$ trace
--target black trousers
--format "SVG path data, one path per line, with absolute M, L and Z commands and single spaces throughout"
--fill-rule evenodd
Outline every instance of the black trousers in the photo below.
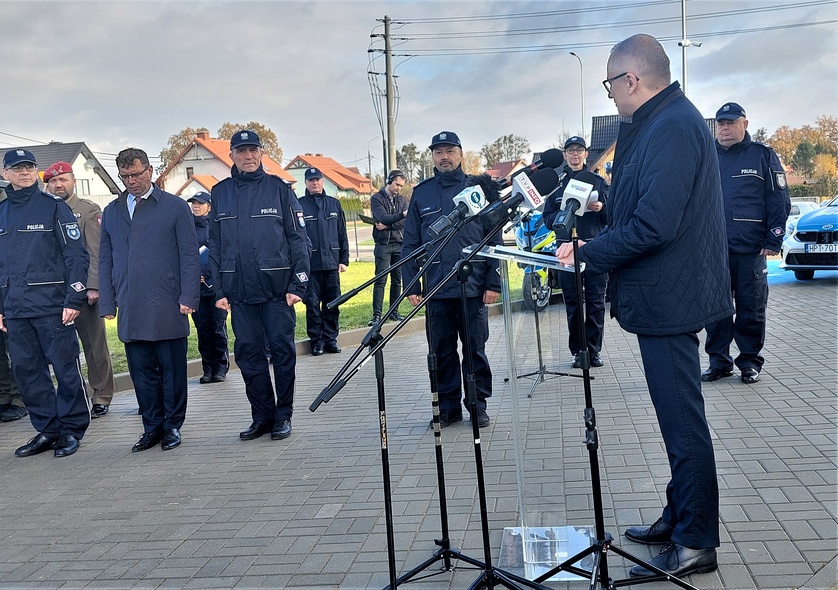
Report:
M 8 331 L 10 356 L 14 376 L 29 414 L 32 425 L 38 432 L 52 438 L 67 434 L 82 438 L 90 422 L 90 404 L 85 389 L 79 359 L 80 353 L 77 334 L 74 325 L 63 326 L 61 312 L 50 316 L 33 318 L 4 319 Z M 51 363 L 57 382 L 57 389 L 53 384 L 49 368 Z
M 705 350 L 709 356 L 711 369 L 732 370 L 734 363 L 741 370 L 753 368 L 760 372 L 765 360 L 760 353 L 765 341 L 766 327 L 766 310 L 769 290 L 768 286 L 766 257 L 757 255 L 729 253 L 732 292 L 735 308 L 735 316 L 726 318 L 706 327 L 707 335 Z M 734 361 L 730 353 L 730 344 L 735 341 L 740 353 Z
M 601 352 L 604 331 L 605 311 L 605 296 L 607 285 L 608 273 L 592 274 L 586 272 L 582 273 L 585 304 L 585 327 L 584 342 L 578 326 L 579 300 L 576 287 L 575 273 L 571 272 L 559 271 L 558 273 L 567 315 L 569 336 L 568 343 L 571 354 L 575 356 L 584 349 L 592 354 Z
M 376 244 L 374 251 L 375 261 L 375 274 L 377 275 L 389 267 L 399 262 L 401 258 L 402 243 L 393 243 L 389 244 Z M 382 315 L 382 313 L 385 287 L 388 275 L 384 275 L 375 281 L 373 291 L 373 315 Z M 389 274 L 390 282 L 389 302 L 391 306 L 397 300 L 401 293 L 401 267 L 392 270 Z
M 0 334 L 0 405 L 13 405 L 21 407 L 25 406 L 13 377 L 8 351 L 8 335 L 5 331 Z
M 467 373 L 467 360 L 464 356 L 461 363 L 458 353 L 458 337 L 460 342 L 464 342 L 464 323 L 468 322 L 470 348 L 475 381 L 478 406 L 485 408 L 487 398 L 492 396 L 492 374 L 488 359 L 485 353 L 485 345 L 488 339 L 488 310 L 481 297 L 472 297 L 467 299 L 467 315 L 463 317 L 460 299 L 430 299 L 427 304 L 426 322 L 431 333 L 431 350 L 436 354 L 437 368 L 437 380 L 440 410 L 462 411 L 463 387 Z M 468 400 L 464 400 L 467 408 Z
M 202 360 L 202 366 L 204 373 L 212 376 L 220 374 L 225 376 L 229 368 L 228 339 L 226 323 L 227 312 L 215 306 L 215 296 L 200 297 L 199 307 L 191 316 L 196 329 L 198 349 Z
M 662 515 L 663 521 L 674 528 L 672 542 L 688 547 L 706 548 L 719 546 L 719 494 L 713 445 L 705 413 L 700 377 L 701 373 L 697 334 L 690 333 L 668 336 L 637 336 L 647 384 L 660 428 L 669 462 L 671 477 L 666 487 L 666 504 Z
M 312 346 L 337 342 L 339 331 L 339 309 L 330 310 L 325 306 L 341 294 L 340 285 L 339 270 L 332 270 L 310 271 L 309 284 L 304 297 L 304 302 L 306 309 L 307 332 Z
M 187 337 L 156 341 L 134 341 L 124 343 L 129 370 L 141 412 L 145 433 L 158 433 L 163 430 L 180 429 L 185 421 L 187 402 Z
M 283 300 L 257 304 L 232 304 L 232 326 L 236 338 L 234 346 L 235 359 L 244 380 L 246 394 L 251 406 L 253 421 L 272 425 L 292 418 L 295 382 L 296 350 L 294 339 L 296 320 L 296 311 Z M 273 366 L 275 389 L 271 382 L 266 344 L 270 355 L 270 362 Z

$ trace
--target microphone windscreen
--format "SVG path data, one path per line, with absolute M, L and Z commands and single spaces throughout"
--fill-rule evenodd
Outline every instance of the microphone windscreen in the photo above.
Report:
M 559 183 L 559 177 L 555 170 L 551 168 L 544 168 L 532 174 L 529 179 L 541 196 L 549 194 Z
M 496 183 L 489 174 L 484 173 L 479 175 L 469 175 L 467 183 L 470 187 L 476 185 L 481 187 L 488 203 L 491 203 L 499 200 L 500 196 L 498 188 Z
M 540 160 L 544 167 L 555 168 L 562 166 L 564 159 L 563 153 L 558 148 L 550 148 L 541 154 Z
M 597 181 L 597 176 L 593 173 L 588 170 L 583 170 L 574 176 L 574 180 L 592 185 L 595 185 Z

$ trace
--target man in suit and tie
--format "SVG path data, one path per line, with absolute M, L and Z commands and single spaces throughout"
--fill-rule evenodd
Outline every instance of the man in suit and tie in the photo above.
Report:
M 198 244 L 191 209 L 185 201 L 152 185 L 152 168 L 145 152 L 134 147 L 120 151 L 116 159 L 119 175 L 127 190 L 107 206 L 102 215 L 101 240 L 99 256 L 100 286 L 100 314 L 109 320 L 117 315 L 118 337 L 124 343 L 130 373 L 143 419 L 144 433 L 131 450 L 139 452 L 161 443 L 163 451 L 173 449 L 181 444 L 180 430 L 184 421 L 187 401 L 187 337 L 189 333 L 188 314 L 193 313 L 199 304 L 200 268 Z

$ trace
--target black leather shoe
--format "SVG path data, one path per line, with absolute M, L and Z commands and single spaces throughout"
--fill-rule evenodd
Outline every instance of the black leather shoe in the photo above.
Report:
M 752 384 L 757 382 L 760 380 L 759 371 L 754 368 L 747 368 L 742 370 L 740 378 L 741 382 L 747 384 Z
M 591 367 L 601 367 L 605 364 L 604 363 L 599 353 L 593 353 L 590 359 L 590 363 Z
M 332 343 L 327 343 L 325 346 L 325 352 L 330 353 L 336 354 L 341 352 L 341 349 L 336 342 L 330 342 Z
M 650 560 L 649 564 L 658 568 L 670 575 L 679 578 L 696 573 L 700 574 L 714 572 L 718 567 L 716 552 L 715 548 L 702 548 L 694 549 L 679 545 L 675 543 L 670 543 L 655 557 Z M 640 565 L 635 565 L 629 572 L 630 577 L 645 577 L 659 575 L 654 572 Z
M 162 450 L 164 451 L 173 449 L 179 446 L 182 441 L 180 433 L 178 429 L 174 428 L 166 431 L 162 439 Z
M 290 436 L 292 432 L 292 428 L 290 420 L 284 420 L 279 424 L 274 426 L 271 432 L 271 440 L 279 440 L 284 439 Z
M 582 367 L 582 364 L 581 357 L 578 353 L 576 356 L 575 354 L 574 360 L 572 364 L 572 368 L 578 369 Z
M 58 437 L 49 437 L 42 434 L 38 434 L 27 443 L 16 450 L 14 454 L 18 457 L 26 457 L 33 456 L 54 448 L 58 440 Z
M 212 382 L 212 376 L 210 372 L 204 372 L 204 374 L 200 377 L 199 382 L 199 383 L 203 384 L 207 384 Z
M 100 404 L 93 404 L 91 410 L 91 417 L 93 419 L 105 416 L 109 410 L 109 406 Z
M 390 321 L 400 322 L 404 321 L 406 318 L 396 311 L 395 313 L 390 316 Z
M 482 428 L 487 427 L 490 423 L 490 419 L 486 410 L 482 408 L 478 408 L 478 427 Z M 473 415 L 471 418 L 473 422 Z
M 253 422 L 249 428 L 239 434 L 241 440 L 253 440 L 271 431 L 272 426 L 265 423 L 257 422 Z
M 323 345 L 316 345 L 312 346 L 312 353 L 311 351 L 312 356 L 319 356 L 323 354 L 324 353 L 324 349 Z
M 211 381 L 213 383 L 218 383 L 225 382 L 226 380 L 226 373 L 217 373 L 212 376 Z
M 663 522 L 661 517 L 650 526 L 646 527 L 631 527 L 627 529 L 624 534 L 629 539 L 636 542 L 648 545 L 662 545 L 671 543 L 671 538 L 674 528 Z
M 368 327 L 371 327 L 377 324 L 381 321 L 381 314 L 373 314 L 373 315 L 371 319 L 368 323 Z
M 439 417 L 440 427 L 443 428 L 447 427 L 456 422 L 459 422 L 463 420 L 463 415 L 461 411 L 457 412 L 446 410 L 439 410 Z M 430 423 L 430 426 L 433 427 L 433 418 Z
M 701 381 L 706 382 L 711 382 L 716 381 L 722 378 L 731 376 L 733 375 L 733 371 L 729 369 L 720 369 L 711 367 L 705 371 L 701 374 Z
M 55 446 L 54 457 L 65 457 L 74 454 L 78 449 L 80 445 L 80 441 L 76 436 L 67 434 L 62 434 Z
M 157 445 L 162 440 L 163 436 L 161 432 L 156 431 L 149 433 L 147 432 L 142 435 L 138 441 L 132 448 L 132 452 L 141 452 Z

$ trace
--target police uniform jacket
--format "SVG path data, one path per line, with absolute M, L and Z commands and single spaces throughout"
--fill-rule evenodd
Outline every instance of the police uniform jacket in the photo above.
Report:
M 305 194 L 299 201 L 304 213 L 305 227 L 311 242 L 311 271 L 337 270 L 340 264 L 349 265 L 349 247 L 345 216 L 338 199 L 324 194 L 314 196 L 307 189 Z
M 101 316 L 117 314 L 118 337 L 122 342 L 167 340 L 186 337 L 189 333 L 188 316 L 180 313 L 180 304 L 197 310 L 199 302 L 200 272 L 198 246 L 191 209 L 184 200 L 155 186 L 144 202 L 137 205 L 132 219 L 129 214 L 127 201 L 128 193 L 124 192 L 105 207 L 102 216 L 102 228 L 99 258 L 100 288 L 99 311 Z
M 611 313 L 625 330 L 642 335 L 661 336 L 682 334 L 700 330 L 708 324 L 733 315 L 718 163 L 710 130 L 702 116 L 674 83 L 638 108 L 630 123 L 620 123 L 609 202 L 608 225 L 599 235 L 579 249 L 579 259 L 587 264 L 588 271 L 595 273 L 610 271 Z
M 12 319 L 42 317 L 59 313 L 64 308 L 80 310 L 85 296 L 89 257 L 84 247 L 76 217 L 61 198 L 42 192 L 36 183 L 29 187 L 14 191 L 10 185 L 6 190 L 8 198 L 0 202 L 0 314 Z
M 90 257 L 90 261 L 86 285 L 87 289 L 98 290 L 99 286 L 98 259 L 101 229 L 101 207 L 91 200 L 79 198 L 75 192 L 70 196 L 63 200 L 72 210 L 78 221 L 85 247 Z
M 372 217 L 377 221 L 387 226 L 383 231 L 374 226 L 372 232 L 375 243 L 383 245 L 394 244 L 399 244 L 403 242 L 403 230 L 406 218 L 403 213 L 408 209 L 407 199 L 402 194 L 396 194 L 391 198 L 386 192 L 386 188 L 382 188 L 372 196 L 370 205 Z
M 721 177 L 729 252 L 744 254 L 758 254 L 762 248 L 780 252 L 791 205 L 784 171 L 778 157 L 772 149 L 759 142 L 753 142 L 747 130 L 743 141 L 726 148 L 715 141 Z
M 599 233 L 605 226 L 607 222 L 606 206 L 608 187 L 608 183 L 600 176 L 595 173 L 596 179 L 593 190 L 598 192 L 598 201 L 604 205 L 599 211 L 587 211 L 581 216 L 577 217 L 575 222 L 578 236 L 582 241 L 589 241 Z M 583 170 L 588 170 L 587 165 L 583 165 L 582 169 L 578 171 L 572 170 L 568 165 L 561 171 L 565 174 L 558 189 L 545 201 L 543 216 L 544 222 L 547 228 L 551 228 L 560 209 L 563 193 L 570 181 Z
M 435 175 L 415 185 L 409 206 L 404 232 L 404 238 L 401 258 L 406 258 L 421 245 L 432 240 L 429 228 L 439 217 L 451 213 L 455 207 L 453 198 L 469 185 L 469 179 L 461 167 L 451 172 L 439 173 L 435 168 Z M 486 236 L 480 220 L 476 220 L 465 225 L 446 246 L 439 257 L 432 261 L 423 277 L 429 290 L 437 286 L 464 256 L 462 252 L 463 247 L 477 244 Z M 477 256 L 472 260 L 474 271 L 466 283 L 466 296 L 471 297 L 481 296 L 488 290 L 500 292 L 499 260 Z M 460 296 L 460 286 L 456 279 L 452 279 L 439 291 L 438 298 L 456 298 Z M 403 276 L 407 282 L 418 274 L 419 268 L 415 259 L 404 264 Z M 420 283 L 405 291 L 407 295 L 421 295 Z M 489 243 L 500 246 L 502 239 L 498 232 Z
M 198 216 L 194 217 L 194 222 L 199 248 L 201 275 L 204 279 L 200 287 L 200 294 L 201 298 L 208 297 L 215 297 L 214 291 L 210 285 L 212 285 L 211 272 L 209 264 L 208 246 L 209 244 L 209 215 L 204 216 Z
M 256 304 L 285 299 L 286 293 L 292 293 L 302 298 L 308 285 L 309 263 L 308 241 L 301 207 L 293 191 L 282 179 L 266 173 L 262 167 L 251 173 L 241 173 L 233 166 L 231 178 L 223 180 L 212 188 L 209 230 L 209 261 L 213 287 L 217 299 L 226 298 L 232 303 Z

